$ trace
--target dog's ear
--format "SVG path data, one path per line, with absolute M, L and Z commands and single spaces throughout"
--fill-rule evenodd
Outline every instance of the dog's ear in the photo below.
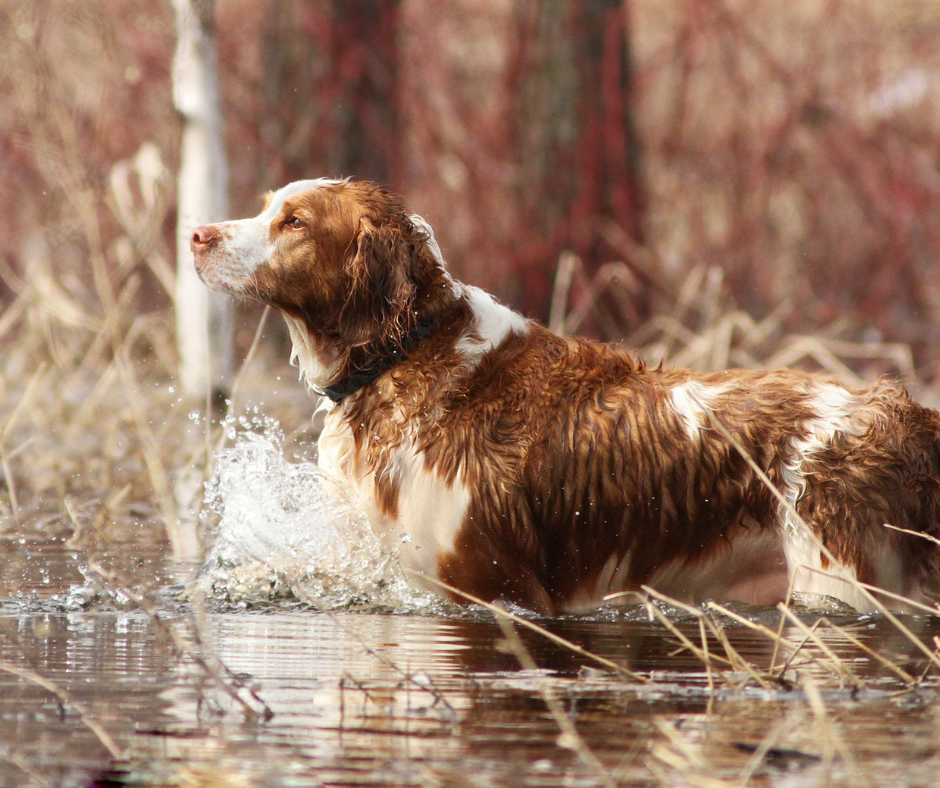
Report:
M 415 287 L 411 275 L 413 251 L 405 236 L 405 229 L 395 221 L 377 225 L 366 217 L 361 219 L 355 242 L 355 251 L 346 262 L 346 270 L 350 283 L 350 290 L 341 315 L 340 330 L 341 338 L 349 348 L 380 341 L 384 344 L 398 342 L 411 326 Z

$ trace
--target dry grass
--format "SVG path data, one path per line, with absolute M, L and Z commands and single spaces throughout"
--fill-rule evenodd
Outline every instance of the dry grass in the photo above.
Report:
M 939 13 L 887 12 L 888 4 L 800 2 L 782 9 L 753 3 L 700 0 L 670 4 L 639 2 L 639 93 L 650 200 L 647 247 L 632 242 L 618 226 L 603 229 L 609 246 L 622 252 L 590 278 L 571 253 L 559 258 L 549 324 L 563 334 L 593 328 L 611 338 L 622 338 L 648 360 L 699 369 L 790 366 L 823 371 L 855 386 L 887 373 L 916 384 L 917 373 L 933 379 L 940 286 L 932 263 L 940 247 L 935 183 L 938 98 L 932 81 L 915 105 L 890 104 L 893 89 L 940 60 Z M 12 4 L 3 4 L 6 80 L 18 79 L 17 124 L 0 119 L 0 133 L 15 153 L 11 166 L 20 192 L 49 195 L 41 204 L 21 206 L 7 193 L 1 203 L 23 238 L 0 237 L 0 538 L 25 534 L 61 539 L 90 558 L 103 582 L 143 609 L 216 690 L 250 719 L 266 719 L 271 709 L 216 658 L 198 597 L 186 628 L 165 622 L 143 588 L 150 581 L 116 569 L 142 542 L 176 558 L 198 560 L 210 535 L 201 516 L 201 489 L 226 438 L 204 402 L 184 401 L 177 391 L 167 214 L 171 206 L 172 124 L 164 111 L 115 114 L 74 80 L 83 53 L 98 51 L 111 23 L 129 31 L 138 12 L 157 24 L 141 3 L 127 7 L 115 21 L 81 13 L 73 34 L 58 25 L 46 40 L 29 34 Z M 858 591 L 875 605 L 925 663 L 922 672 L 873 650 L 847 626 L 782 605 L 774 628 L 724 605 L 688 606 L 644 588 L 644 605 L 676 647 L 700 660 L 711 697 L 751 685 L 770 693 L 799 689 L 817 735 L 824 768 L 839 760 L 851 769 L 852 749 L 822 690 L 831 685 L 867 691 L 873 671 L 907 691 L 935 681 L 940 668 L 940 643 L 924 643 L 905 619 L 885 609 L 874 589 L 858 583 Z M 248 353 L 232 392 L 235 412 L 261 378 L 269 411 L 303 435 L 312 406 L 284 362 L 287 352 L 265 346 L 265 316 L 249 311 L 238 342 Z M 662 721 L 650 755 L 663 782 L 722 787 L 749 785 L 764 757 L 790 735 L 783 722 L 769 731 L 734 780 L 716 779 L 706 758 L 680 731 Z M 653 682 L 524 618 L 487 605 L 501 624 L 509 649 L 527 670 L 538 668 L 512 627 L 525 626 L 628 684 Z M 537 687 L 567 746 L 605 783 L 616 782 L 587 745 L 546 679 Z M 0 669 L 43 687 L 71 707 L 116 759 L 123 753 L 90 713 L 52 682 L 21 665 L 1 664 Z M 500 165 L 510 185 L 491 202 L 473 189 L 494 187 L 495 175 L 471 180 L 460 196 L 468 204 L 501 206 L 526 173 Z M 229 95 L 241 96 L 237 140 L 264 138 L 251 126 L 254 73 L 242 74 Z M 451 239 L 456 259 L 468 269 L 474 238 L 491 228 L 473 225 L 473 211 L 464 208 Z M 735 648 L 731 627 L 745 627 L 773 647 L 769 664 L 756 664 Z M 236 203 L 246 207 L 265 186 L 259 158 L 236 173 Z M 102 84 L 130 79 L 138 63 L 95 61 Z M 433 685 L 392 664 L 401 680 L 448 709 L 447 699 Z M 123 109 L 140 93 L 129 83 L 102 93 Z M 655 317 L 637 326 L 638 303 L 653 302 Z M 433 173 L 415 187 L 433 205 Z M 129 114 L 150 119 L 117 136 Z M 493 167 L 489 157 L 467 157 L 464 166 Z M 70 67 L 54 69 L 56 51 L 68 52 Z M 499 227 L 513 243 L 525 227 Z M 276 165 L 322 170 L 321 161 Z M 286 379 L 280 394 L 268 386 L 278 374 Z M 863 675 L 857 658 L 874 666 Z
M 199 502 L 178 497 L 184 470 L 191 475 L 184 491 L 197 497 L 212 464 L 211 456 L 225 445 L 225 431 L 207 429 L 206 403 L 185 403 L 174 390 L 172 374 L 175 363 L 168 312 L 141 318 L 119 297 L 103 297 L 97 307 L 60 284 L 40 266 L 28 280 L 9 279 L 19 290 L 3 324 L 18 340 L 4 359 L 8 369 L 29 372 L 3 377 L 4 396 L 0 402 L 0 461 L 6 484 L 0 499 L 6 531 L 40 528 L 70 537 L 72 545 L 94 557 L 129 524 L 146 526 L 153 540 L 179 556 L 201 548 L 180 525 Z M 862 690 L 867 686 L 850 659 L 831 648 L 833 636 L 910 688 L 924 681 L 903 666 L 875 653 L 849 631 L 822 617 L 810 625 L 788 608 L 781 608 L 779 626 L 774 630 L 721 605 L 693 608 L 645 589 L 649 614 L 678 645 L 701 660 L 712 692 L 738 690 L 749 682 L 769 692 L 801 686 L 819 726 L 828 726 L 831 753 L 847 757 L 835 723 L 826 716 L 822 697 L 807 684 L 812 676 Z M 910 356 L 901 345 L 835 344 L 835 340 L 787 336 L 773 319 L 756 322 L 739 310 L 728 310 L 720 273 L 701 269 L 691 273 L 672 309 L 643 326 L 630 340 L 649 358 L 705 369 L 740 363 L 753 366 L 804 350 L 800 361 L 854 383 L 870 372 L 911 374 Z M 585 283 L 579 305 L 568 304 L 568 283 L 578 276 L 576 261 L 570 259 L 559 267 L 554 324 L 563 331 L 576 331 L 580 320 L 609 304 L 600 294 L 629 297 L 617 277 L 621 269 L 611 265 L 597 281 Z M 266 715 L 263 704 L 238 685 L 215 658 L 196 616 L 192 625 L 196 640 L 177 642 L 218 688 L 251 716 Z M 648 678 L 588 652 L 529 621 L 491 606 L 498 619 L 534 630 L 629 682 L 649 682 Z M 747 627 L 775 646 L 770 665 L 755 665 L 736 651 L 726 629 L 730 625 Z M 99 576 L 159 621 L 159 613 L 127 578 L 103 568 Z M 940 658 L 898 618 L 884 609 L 882 613 L 935 668 Z M 678 755 L 668 740 L 656 753 L 669 769 L 685 762 L 690 774 L 703 765 L 688 753 Z M 259 318 L 249 347 L 248 362 L 262 345 L 265 315 Z M 698 638 L 677 624 L 669 608 L 695 618 Z M 236 394 L 253 375 L 247 362 L 235 382 Z M 311 406 L 298 385 L 296 391 L 307 414 Z M 575 746 L 587 764 L 591 755 Z M 860 589 L 878 604 L 870 589 Z
M 787 334 L 780 316 L 791 308 L 784 303 L 774 313 L 759 321 L 732 305 L 721 268 L 696 267 L 680 282 L 674 302 L 619 342 L 649 361 L 701 371 L 713 371 L 731 368 L 797 368 L 827 373 L 852 386 L 862 386 L 885 374 L 912 384 L 919 384 L 910 347 L 901 343 L 848 341 L 839 337 L 839 327 L 832 328 L 832 335 Z M 587 320 L 603 326 L 611 324 L 610 309 L 628 310 L 635 291 L 629 269 L 621 263 L 609 263 L 592 278 L 586 277 L 578 258 L 568 252 L 559 259 L 555 280 L 549 326 L 562 335 L 577 334 Z M 575 300 L 572 292 L 580 293 Z

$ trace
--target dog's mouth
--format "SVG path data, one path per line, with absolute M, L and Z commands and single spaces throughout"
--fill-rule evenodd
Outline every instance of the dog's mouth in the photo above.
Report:
M 226 276 L 220 271 L 218 265 L 214 265 L 195 255 L 194 264 L 197 275 L 201 282 L 212 290 L 235 296 L 246 296 L 246 278 L 240 277 L 235 278 Z
M 200 256 L 194 256 L 194 267 L 198 277 L 202 283 L 211 288 L 217 288 L 221 286 L 222 282 L 210 272 L 211 267 L 208 262 L 200 258 Z

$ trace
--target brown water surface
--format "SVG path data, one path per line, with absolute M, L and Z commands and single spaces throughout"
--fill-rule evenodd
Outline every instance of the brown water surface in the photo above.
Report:
M 859 690 L 807 662 L 789 674 L 794 685 L 762 687 L 745 673 L 713 676 L 713 692 L 702 663 L 640 609 L 537 623 L 642 676 L 643 681 L 613 672 L 530 631 L 519 631 L 539 670 L 523 670 L 489 612 L 445 607 L 434 616 L 355 611 L 323 613 L 290 605 L 266 605 L 252 612 L 217 608 L 207 616 L 211 650 L 267 703 L 275 715 L 268 722 L 248 721 L 195 663 L 171 645 L 164 625 L 117 598 L 97 596 L 81 570 L 83 557 L 57 541 L 0 539 L 0 661 L 42 675 L 79 704 L 86 714 L 21 676 L 0 671 L 0 786 L 479 786 L 710 785 L 801 786 L 938 786 L 938 703 L 932 679 L 910 690 L 845 641 L 828 635 L 827 645 L 865 682 Z M 840 615 L 836 620 L 872 648 L 917 674 L 926 668 L 926 659 L 882 617 Z M 747 628 L 728 624 L 729 640 L 742 657 L 761 667 L 771 664 L 772 644 Z M 136 552 L 137 573 L 165 583 L 175 570 L 156 546 Z M 191 635 L 190 607 L 172 589 L 158 596 L 162 617 Z M 903 621 L 928 644 L 940 631 L 938 620 L 908 616 Z M 546 693 L 573 725 L 582 743 L 560 736 L 559 723 L 546 706 Z M 86 722 L 99 722 L 122 752 L 115 760 Z M 690 618 L 671 615 L 681 632 L 699 643 L 698 625 Z M 777 612 L 747 611 L 750 618 L 776 628 Z M 822 702 L 808 702 L 799 678 L 809 677 Z

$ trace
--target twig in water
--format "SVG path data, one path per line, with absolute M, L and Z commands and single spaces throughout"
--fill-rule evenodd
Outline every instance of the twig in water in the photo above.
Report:
M 781 631 L 775 632 L 766 626 L 748 619 L 715 602 L 709 602 L 708 607 L 765 636 L 775 644 L 775 655 L 780 652 L 778 650 L 781 646 L 792 651 L 781 669 L 779 676 L 775 676 L 775 660 L 768 669 L 769 677 L 776 681 L 789 685 L 784 674 L 792 661 L 802 648 L 811 638 L 811 634 L 806 634 L 803 640 L 799 645 L 795 646 L 782 635 Z M 825 670 L 825 666 L 819 663 L 817 659 L 811 655 L 810 659 Z M 816 627 L 818 621 L 810 631 Z
M 436 585 L 475 604 L 482 606 L 495 614 L 506 618 L 539 633 L 551 641 L 584 657 L 592 660 L 610 669 L 619 674 L 642 683 L 650 683 L 649 679 L 639 674 L 633 672 L 610 660 L 590 652 L 578 645 L 559 636 L 536 624 L 499 607 L 441 581 L 418 572 L 405 568 L 405 572 L 419 578 L 423 581 Z
M 495 617 L 512 652 L 516 657 L 523 669 L 533 674 L 540 694 L 561 733 L 558 745 L 576 752 L 581 760 L 601 778 L 605 785 L 613 788 L 616 784 L 601 762 L 584 741 L 573 722 L 547 681 L 542 678 L 538 667 L 523 643 L 508 617 L 496 615 Z
M 777 629 L 776 636 L 774 640 L 774 648 L 772 653 L 768 670 L 769 674 L 773 677 L 778 654 L 779 643 L 784 642 L 782 637 L 783 629 L 786 619 L 785 615 L 781 614 Z M 796 576 L 794 572 L 789 579 L 787 591 L 783 604 L 788 608 L 790 607 Z M 794 655 L 792 655 L 788 661 L 792 661 Z M 781 678 L 785 672 L 781 669 Z
M 732 645 L 724 629 L 716 622 L 709 618 L 713 630 L 732 662 L 738 665 L 738 669 L 742 669 L 746 672 L 764 689 L 769 691 L 771 686 L 751 663 L 742 657 Z M 743 687 L 746 682 L 742 682 L 741 687 Z
M 940 668 L 940 657 L 932 651 L 907 627 L 871 593 L 873 591 L 893 598 L 936 615 L 938 611 L 910 599 L 859 581 L 853 581 L 853 584 L 866 599 L 883 615 L 914 645 L 926 656 L 935 667 Z M 831 573 L 821 570 L 807 567 L 810 571 L 827 576 L 832 577 Z
M 864 688 L 864 682 L 856 676 L 846 664 L 825 643 L 816 632 L 815 627 L 811 629 L 805 624 L 793 613 L 781 603 L 778 607 L 791 623 L 806 635 L 832 662 L 836 670 L 840 675 L 840 679 L 847 678 L 856 689 Z
M 727 654 L 727 658 L 722 658 L 705 653 L 691 645 L 691 641 L 681 635 L 677 627 L 664 615 L 654 607 L 648 607 L 669 630 L 684 640 L 701 659 L 719 659 L 729 664 L 733 670 L 746 672 L 759 684 L 764 688 L 769 690 L 770 686 L 751 664 L 741 656 L 731 644 L 726 633 L 719 623 L 697 608 L 684 604 L 665 595 L 648 586 L 641 586 L 642 590 L 648 594 L 666 603 L 677 607 L 690 613 L 706 623 Z
M 733 669 L 734 665 L 728 658 L 710 654 L 707 650 L 700 649 L 664 614 L 659 610 L 647 599 L 647 611 L 657 620 L 690 651 L 710 668 L 713 660 L 724 662 Z M 701 622 L 705 617 L 702 611 L 672 599 L 646 586 L 641 587 L 648 595 L 668 604 L 673 605 L 693 615 Z
M 153 623 L 163 629 L 181 653 L 188 657 L 226 694 L 241 707 L 247 718 L 269 721 L 275 714 L 255 691 L 243 683 L 226 664 L 213 653 L 202 653 L 209 651 L 208 639 L 202 636 L 205 630 L 204 609 L 198 602 L 193 605 L 194 638 L 198 648 L 187 641 L 171 623 L 163 619 L 155 605 L 142 595 L 122 585 L 114 575 L 90 559 L 87 566 L 103 580 L 126 596 L 145 612 Z
M 823 616 L 820 620 L 827 626 L 874 659 L 896 674 L 901 680 L 910 685 L 916 684 L 917 680 L 915 679 L 898 665 L 869 647 L 863 642 L 854 636 L 845 629 L 834 624 Z
M 713 701 L 715 692 L 715 686 L 713 677 L 706 629 L 704 620 L 700 617 L 698 620 L 701 642 L 702 642 L 702 650 L 705 656 L 705 665 L 709 689 L 708 714 L 711 714 Z
M 796 658 L 811 639 L 809 634 L 804 634 L 803 639 L 797 644 L 792 653 L 784 662 L 780 667 L 780 676 L 784 677 L 791 665 Z M 809 630 L 814 631 L 820 624 L 822 619 L 818 619 Z M 781 614 L 781 621 L 784 622 L 788 619 L 785 614 Z M 816 661 L 814 657 L 811 655 L 807 658 L 811 661 Z M 780 631 L 782 634 L 782 625 Z
M 70 706 L 79 716 L 80 720 L 97 738 L 115 760 L 122 760 L 124 756 L 123 752 L 103 726 L 95 719 L 84 705 L 74 700 L 68 692 L 50 680 L 31 670 L 3 661 L 0 665 L 0 670 L 20 677 L 32 683 L 45 689 L 57 697 L 62 703 Z
M 417 674 L 404 670 L 391 660 L 374 649 L 355 631 L 336 618 L 333 614 L 328 614 L 334 623 L 346 631 L 368 654 L 400 675 L 409 686 L 414 686 L 434 698 L 433 706 L 439 703 L 447 709 L 449 717 L 455 722 L 458 718 L 457 711 L 447 699 L 442 691 L 434 684 L 433 680 L 426 672 L 422 672 L 427 682 L 421 682 L 416 679 Z M 346 677 L 371 698 L 362 684 L 348 673 L 343 673 Z

